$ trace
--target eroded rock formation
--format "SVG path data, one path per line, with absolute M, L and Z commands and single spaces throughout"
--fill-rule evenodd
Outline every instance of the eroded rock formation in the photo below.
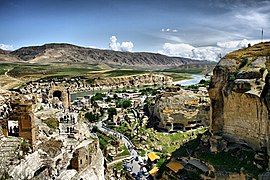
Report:
M 246 144 L 257 150 L 268 146 L 269 142 L 269 99 L 270 95 L 269 86 L 270 50 L 270 42 L 265 43 L 261 43 L 248 48 L 241 49 L 231 53 L 222 58 L 214 70 L 209 89 L 209 94 L 211 101 L 211 131 L 215 134 L 219 134 L 226 138 L 241 143 Z
M 167 130 L 168 131 L 174 131 L 181 130 L 183 131 L 188 130 L 195 129 L 201 126 L 208 126 L 209 122 L 210 104 L 206 88 L 202 88 L 199 92 L 195 93 L 189 90 L 181 90 L 177 92 L 167 92 L 160 95 L 156 97 L 155 101 L 150 106 L 149 104 L 150 117 L 152 125 L 158 128 Z
M 93 84 L 94 87 L 105 86 L 114 86 L 118 88 L 122 88 L 135 86 L 136 87 L 145 86 L 149 85 L 150 86 L 166 84 L 172 82 L 172 78 L 171 77 L 157 74 L 143 74 L 141 75 L 131 76 L 119 77 L 115 77 L 98 80 L 95 80 L 95 82 Z

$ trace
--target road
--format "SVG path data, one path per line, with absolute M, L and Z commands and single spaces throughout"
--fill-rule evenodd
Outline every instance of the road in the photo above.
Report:
M 141 157 L 140 157 L 138 153 L 135 149 L 135 147 L 132 143 L 127 137 L 120 133 L 111 129 L 109 129 L 103 126 L 104 122 L 106 121 L 108 117 L 106 116 L 102 121 L 98 122 L 95 124 L 99 130 L 107 134 L 109 134 L 113 135 L 122 141 L 125 145 L 129 151 L 132 157 L 131 159 L 125 162 L 127 169 L 129 169 L 129 173 L 131 174 L 135 173 L 136 175 L 140 172 L 142 172 L 142 166 L 139 164 L 143 164 L 144 159 Z M 148 179 L 145 177 L 147 176 L 143 176 L 139 179 L 144 180 Z

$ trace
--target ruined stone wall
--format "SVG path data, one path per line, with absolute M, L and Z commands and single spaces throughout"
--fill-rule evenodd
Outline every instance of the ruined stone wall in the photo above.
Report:
M 71 168 L 76 170 L 79 172 L 80 172 L 90 165 L 92 162 L 93 164 L 93 157 L 97 155 L 96 154 L 99 148 L 97 143 L 99 143 L 96 141 L 92 141 L 91 143 L 89 142 L 85 142 L 81 143 L 86 145 L 78 145 L 81 146 L 77 148 L 73 154 L 73 158 L 71 160 Z
M 65 108 L 67 109 L 70 105 L 70 96 L 69 92 L 65 86 L 59 86 L 61 85 L 55 86 L 55 85 L 50 88 L 48 96 L 49 100 L 50 101 L 54 101 L 54 98 L 58 98 L 58 99 L 58 100 L 62 102 L 64 107 Z M 58 97 L 54 97 L 55 92 L 59 92 L 60 93 L 60 97 L 59 98 Z
M 9 119 L 13 120 L 17 120 L 19 125 L 19 136 L 27 140 L 28 140 L 34 147 L 36 139 L 36 134 L 35 125 L 34 116 L 32 108 L 32 104 L 12 104 L 13 110 L 10 115 Z

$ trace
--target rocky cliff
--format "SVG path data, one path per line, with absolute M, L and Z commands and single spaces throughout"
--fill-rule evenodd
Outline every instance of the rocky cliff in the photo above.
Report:
M 269 142 L 269 121 L 270 93 L 269 84 L 270 54 L 270 42 L 255 44 L 254 46 L 238 50 L 229 54 L 222 58 L 215 68 L 213 72 L 209 89 L 209 94 L 211 101 L 211 131 L 215 134 L 220 134 L 227 139 L 239 142 L 250 146 L 257 150 L 268 146 Z
M 19 161 L 18 160 L 14 162 L 9 164 L 8 173 L 11 179 L 55 179 L 55 178 L 60 180 L 83 179 L 89 180 L 93 179 L 102 180 L 104 179 L 104 158 L 102 153 L 100 149 L 98 140 L 85 140 L 80 143 L 76 148 L 88 149 L 92 150 L 86 155 L 90 155 L 88 162 L 82 162 L 86 165 L 83 169 L 79 169 L 71 163 L 71 158 L 74 158 L 81 162 L 85 158 L 86 154 L 84 154 L 69 156 L 71 155 L 67 147 L 67 142 L 62 142 L 66 140 L 59 140 L 51 139 L 45 142 L 44 141 L 44 146 L 41 145 L 38 150 L 30 154 L 29 154 Z
M 81 47 L 69 44 L 46 44 L 41 46 L 37 46 L 23 47 L 17 50 L 11 52 L 2 50 L 0 50 L 0 61 L 14 60 L 26 62 L 37 63 L 65 62 L 70 63 L 104 63 L 112 65 L 123 66 L 139 66 L 145 68 L 164 67 L 175 67 L 183 65 L 194 64 L 208 64 L 211 62 L 203 61 L 198 61 L 185 58 L 173 57 L 169 57 L 159 54 L 140 52 L 133 53 L 129 52 L 122 52 L 116 51 L 95 49 L 91 48 Z
M 154 127 L 168 131 L 177 131 L 179 130 L 184 131 L 198 128 L 202 126 L 209 126 L 210 101 L 207 92 L 206 88 L 202 88 L 199 92 L 195 93 L 189 90 L 182 90 L 175 92 L 166 92 L 161 94 L 157 96 L 153 102 L 148 106 L 151 123 Z
M 165 76 L 161 74 L 140 74 L 142 75 L 131 76 L 115 77 L 111 77 L 104 79 L 96 79 L 92 85 L 95 87 L 104 86 L 110 87 L 111 86 L 122 88 L 132 87 L 149 86 L 160 85 L 167 84 L 172 82 L 172 78 L 168 76 Z

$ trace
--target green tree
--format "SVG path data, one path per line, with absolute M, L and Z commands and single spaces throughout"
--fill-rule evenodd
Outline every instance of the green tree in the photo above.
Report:
M 92 112 L 86 112 L 85 114 L 85 118 L 90 122 L 92 123 L 97 122 L 98 118 L 99 117 Z
M 127 100 L 123 101 L 122 107 L 125 109 L 131 106 L 131 102 L 132 104 L 131 100 Z
M 121 108 L 122 106 L 122 101 L 121 100 L 117 100 L 116 102 L 116 106 L 117 108 Z
M 100 93 L 96 93 L 94 97 L 93 95 L 91 98 L 92 101 L 103 100 L 103 96 L 104 97 L 107 95 Z
M 98 127 L 97 126 L 93 126 L 92 131 L 92 132 L 96 133 L 98 131 Z
M 116 108 L 112 107 L 108 109 L 108 113 L 109 119 L 112 119 L 113 117 L 113 115 L 117 115 L 117 113 Z

